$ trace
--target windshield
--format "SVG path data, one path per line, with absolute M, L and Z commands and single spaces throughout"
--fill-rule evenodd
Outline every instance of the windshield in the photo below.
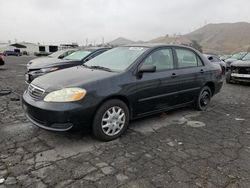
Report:
M 60 51 L 62 50 L 55 52 L 49 55 L 49 57 L 57 58 L 66 51 Z
M 246 54 L 242 60 L 245 61 L 249 61 L 250 59 L 250 51 L 247 55 Z
M 242 52 L 240 53 L 235 54 L 230 58 L 239 60 L 247 53 Z
M 149 48 L 141 47 L 119 47 L 115 48 L 105 52 L 102 54 L 92 59 L 86 63 L 84 64 L 90 67 L 99 66 L 107 68 L 113 71 L 123 71 L 127 68 L 141 55 Z
M 89 54 L 92 53 L 90 51 L 82 50 L 78 51 L 77 51 L 73 53 L 68 56 L 67 56 L 64 58 L 62 59 L 69 60 L 78 60 L 79 61 L 83 59 Z

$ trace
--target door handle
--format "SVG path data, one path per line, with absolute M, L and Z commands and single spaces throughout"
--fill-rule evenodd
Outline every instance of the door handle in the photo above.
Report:
M 177 77 L 176 73 L 172 73 L 171 78 L 173 78 Z
M 204 70 L 202 69 L 201 68 L 200 73 L 204 73 Z

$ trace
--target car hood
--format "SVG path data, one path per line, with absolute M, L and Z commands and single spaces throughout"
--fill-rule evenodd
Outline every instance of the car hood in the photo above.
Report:
M 227 63 L 228 62 L 232 62 L 237 61 L 237 59 L 231 58 L 227 59 L 224 61 Z
M 44 89 L 48 92 L 68 87 L 80 87 L 86 84 L 88 84 L 97 81 L 101 81 L 106 78 L 113 76 L 117 74 L 116 72 L 111 72 L 100 70 L 86 68 L 82 66 L 78 66 L 66 69 L 65 69 L 58 71 L 53 72 L 37 78 L 30 84 L 32 84 L 39 87 Z
M 65 60 L 56 58 L 48 57 L 44 57 L 42 58 L 37 58 L 30 61 L 27 65 L 28 69 L 38 69 L 54 66 L 69 62 L 72 60 Z
M 236 61 L 231 64 L 231 66 L 244 67 L 250 67 L 250 61 L 246 61 L 238 60 L 240 61 Z

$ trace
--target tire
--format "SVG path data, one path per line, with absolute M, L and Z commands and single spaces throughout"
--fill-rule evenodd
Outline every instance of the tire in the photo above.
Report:
M 197 110 L 201 111 L 205 111 L 207 108 L 211 100 L 212 94 L 210 87 L 206 86 L 204 86 L 201 90 L 196 100 L 195 105 Z
M 92 129 L 93 135 L 98 139 L 102 141 L 110 141 L 115 139 L 121 136 L 126 130 L 128 126 L 129 122 L 129 110 L 126 104 L 120 100 L 116 99 L 113 99 L 108 101 L 101 105 L 101 106 L 97 111 L 94 118 Z
M 231 78 L 231 71 L 229 71 L 226 75 L 226 82 L 227 84 L 231 84 L 232 83 Z

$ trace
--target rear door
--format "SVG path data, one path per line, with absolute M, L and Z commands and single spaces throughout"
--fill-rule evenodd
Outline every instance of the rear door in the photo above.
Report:
M 175 71 L 176 76 L 175 79 L 177 85 L 178 83 L 180 90 L 179 88 L 178 95 L 178 102 L 179 104 L 183 104 L 188 103 L 193 101 L 199 92 L 205 81 L 205 77 L 204 75 L 206 71 L 205 68 L 204 64 L 198 54 L 192 50 L 187 48 L 183 48 L 177 47 L 175 49 L 175 56 L 177 63 L 177 68 Z

